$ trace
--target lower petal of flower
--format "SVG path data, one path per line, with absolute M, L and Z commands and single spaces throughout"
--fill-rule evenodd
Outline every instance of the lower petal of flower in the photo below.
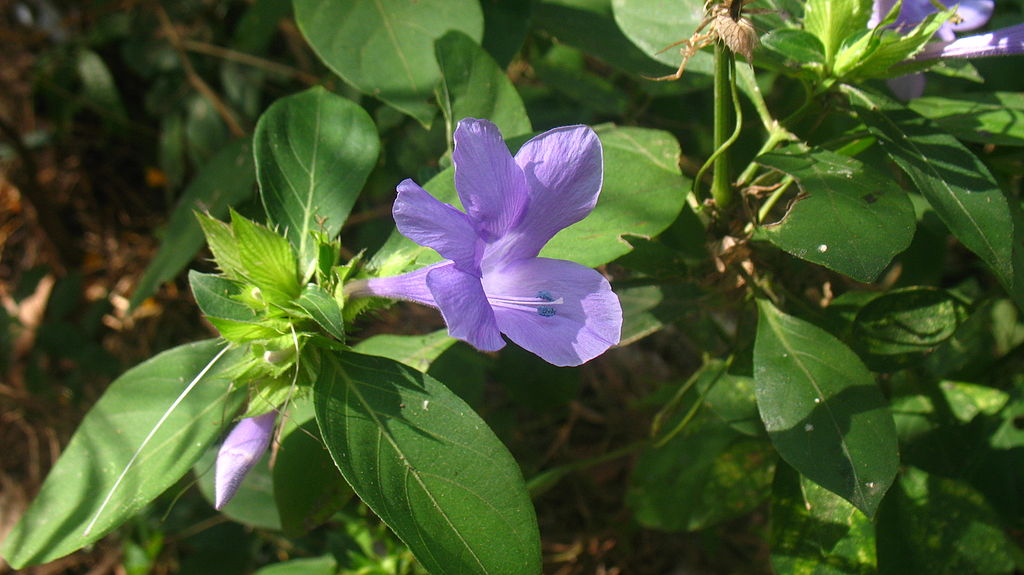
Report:
M 444 318 L 451 336 L 466 341 L 478 349 L 485 351 L 495 351 L 504 347 L 505 343 L 501 336 L 491 306 L 488 302 L 480 279 L 457 269 L 454 265 L 450 264 L 432 268 L 426 277 L 426 282 Z
M 517 344 L 556 366 L 578 366 L 600 354 L 619 342 L 622 320 L 621 305 L 606 279 L 594 270 L 573 262 L 543 258 L 531 258 L 518 261 L 484 276 L 484 286 L 500 330 Z

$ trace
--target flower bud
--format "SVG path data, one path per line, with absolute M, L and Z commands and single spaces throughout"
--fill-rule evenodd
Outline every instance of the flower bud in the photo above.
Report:
M 243 419 L 234 428 L 224 442 L 217 456 L 215 480 L 215 508 L 219 510 L 233 498 L 245 477 L 265 452 L 270 442 L 277 413 L 273 411 L 256 417 Z

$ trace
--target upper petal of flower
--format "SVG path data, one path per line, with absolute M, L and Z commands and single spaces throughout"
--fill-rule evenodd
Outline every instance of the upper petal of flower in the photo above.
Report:
M 463 206 L 482 232 L 487 240 L 493 240 L 503 235 L 519 221 L 528 201 L 527 183 L 521 169 L 516 165 L 497 127 L 489 121 L 467 118 L 459 122 L 454 134 L 454 149 L 452 157 L 455 170 L 455 185 Z
M 504 347 L 505 343 L 500 334 L 493 312 L 485 294 L 479 278 L 461 271 L 454 266 L 442 265 L 431 270 L 426 277 L 426 282 L 447 324 L 449 333 L 452 337 L 466 341 L 478 349 L 485 351 L 495 351 Z
M 597 356 L 619 342 L 622 322 L 621 305 L 606 279 L 594 270 L 573 262 L 544 258 L 531 258 L 517 261 L 484 277 L 484 288 L 493 308 L 498 327 L 515 343 L 555 365 L 562 366 L 579 365 Z
M 601 143 L 594 131 L 586 126 L 568 126 L 547 131 L 524 144 L 515 157 L 515 161 L 522 170 L 529 188 L 529 202 L 520 222 L 505 235 L 485 250 L 484 258 L 493 266 L 518 259 L 536 256 L 544 245 L 560 230 L 586 217 L 596 204 L 603 180 L 603 160 Z
M 233 498 L 245 477 L 267 449 L 272 433 L 277 413 L 272 411 L 256 417 L 243 419 L 234 427 L 219 450 L 216 462 L 215 485 L 215 508 L 220 509 Z
M 445 258 L 454 261 L 457 268 L 465 272 L 479 277 L 480 273 L 479 266 L 484 244 L 470 218 L 465 214 L 448 204 L 439 201 L 410 179 L 406 179 L 398 185 L 398 195 L 393 206 L 393 215 L 400 233 L 419 244 L 434 249 Z

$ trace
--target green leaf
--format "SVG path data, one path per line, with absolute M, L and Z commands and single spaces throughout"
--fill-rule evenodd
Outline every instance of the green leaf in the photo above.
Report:
M 264 567 L 255 572 L 254 575 L 335 575 L 337 572 L 337 563 L 333 556 L 329 555 L 325 555 L 321 557 L 301 559 L 296 559 L 275 564 Z
M 235 280 L 240 279 L 244 276 L 238 247 L 238 242 L 230 225 L 206 214 L 196 212 L 195 216 L 199 223 L 217 265 L 226 277 Z
M 697 380 L 697 387 L 704 396 L 704 404 L 708 407 L 726 423 L 740 433 L 751 436 L 760 436 L 764 434 L 764 427 L 760 419 L 756 402 L 755 383 L 752 377 L 731 373 L 727 371 L 714 378 L 701 378 Z
M 908 103 L 909 108 L 921 115 L 935 122 L 939 127 L 961 140 L 980 143 L 1007 146 L 1024 146 L 1024 94 L 1013 92 L 994 92 L 975 94 L 959 94 L 954 97 L 941 97 L 937 96 L 917 98 Z
M 134 308 L 155 292 L 160 284 L 171 279 L 189 263 L 203 244 L 203 234 L 193 214 L 198 211 L 208 213 L 215 218 L 227 216 L 228 207 L 236 205 L 251 196 L 255 179 L 250 142 L 246 140 L 237 140 L 229 144 L 206 164 L 185 191 L 170 217 L 159 251 L 142 276 L 130 301 L 130 307 Z
M 604 149 L 604 182 L 597 206 L 589 216 L 558 233 L 541 251 L 540 256 L 574 261 L 592 267 L 606 263 L 630 251 L 630 245 L 619 237 L 624 234 L 654 236 L 669 226 L 679 214 L 689 189 L 689 181 L 681 175 L 678 165 L 680 150 L 677 140 L 667 132 L 638 128 L 603 125 L 596 128 Z M 398 273 L 414 262 L 424 264 L 439 261 L 439 257 L 432 250 L 416 245 L 395 230 L 383 248 L 373 258 L 373 265 L 383 273 Z M 447 169 L 432 179 L 423 187 L 441 201 L 461 207 L 454 186 L 452 169 Z
M 437 40 L 434 47 L 442 78 L 436 90 L 436 96 L 448 126 L 449 139 L 459 120 L 466 117 L 483 118 L 494 122 L 506 138 L 531 132 L 532 128 L 520 96 L 507 76 L 494 61 L 473 39 L 458 31 L 452 31 Z
M 840 497 L 802 477 L 787 465 L 779 465 L 776 470 L 772 504 L 771 563 L 776 573 L 811 575 L 872 575 L 876 574 L 875 527 L 867 517 Z
M 707 415 L 689 425 L 698 427 L 677 436 L 661 447 L 651 447 L 642 452 L 630 479 L 627 501 L 641 524 L 647 527 L 670 531 L 694 531 L 745 513 L 757 506 L 768 496 L 775 464 L 775 456 L 767 440 L 743 436 L 714 415 Z
M 761 230 L 772 243 L 790 254 L 866 282 L 874 281 L 895 256 L 909 246 L 913 238 L 916 222 L 913 207 L 906 194 L 893 185 L 891 180 L 855 159 L 824 150 L 808 151 L 794 147 L 757 157 L 757 162 L 790 174 L 798 180 L 806 196 L 798 196 L 780 222 L 763 226 Z
M 34 502 L 4 542 L 0 552 L 14 568 L 51 561 L 96 541 L 129 518 L 178 480 L 218 438 L 244 399 L 244 393 L 232 392 L 222 373 L 236 362 L 240 354 L 232 351 L 221 357 L 170 415 L 148 444 L 104 507 L 103 503 L 135 451 L 190 381 L 217 355 L 221 345 L 218 341 L 207 340 L 166 351 L 131 369 L 115 380 L 87 414 L 45 482 Z M 102 506 L 102 510 L 88 535 L 83 534 Z
M 314 87 L 304 92 L 277 100 L 260 118 L 254 134 L 254 154 L 262 201 L 271 222 L 281 229 L 296 248 L 303 276 L 308 278 L 316 257 L 317 244 L 310 231 L 319 230 L 332 239 L 338 234 L 379 155 L 379 139 L 373 122 L 363 108 L 350 100 L 333 94 L 321 87 Z
M 322 441 L 314 418 L 312 397 L 304 396 L 294 400 L 282 437 L 273 473 L 274 495 L 284 532 L 291 536 L 299 536 L 330 519 L 353 495 L 352 490 L 340 475 Z
M 320 325 L 325 331 L 338 340 L 344 342 L 345 338 L 344 322 L 341 308 L 336 300 L 318 285 L 309 284 L 304 288 L 296 304 Z
M 433 50 L 434 41 L 450 30 L 459 30 L 478 42 L 483 37 L 483 16 L 478 3 L 472 0 L 377 0 L 370 2 L 355 0 L 294 0 L 296 22 L 309 44 L 326 65 L 358 90 L 378 98 L 429 127 L 436 110 L 428 101 L 440 76 Z
M 776 53 L 788 60 L 792 61 L 802 67 L 820 67 L 824 65 L 825 61 L 824 47 L 818 37 L 804 30 L 782 28 L 771 31 L 760 39 L 763 47 Z
M 94 51 L 81 47 L 77 52 L 76 65 L 81 87 L 80 96 L 93 105 L 104 115 L 110 114 L 120 118 L 127 118 L 124 106 L 112 74 L 109 68 L 100 56 Z
M 189 281 L 197 304 L 201 311 L 208 317 L 257 324 L 259 318 L 254 310 L 237 299 L 238 295 L 242 293 L 242 287 L 237 283 L 219 276 L 211 274 L 203 274 L 193 270 L 189 272 Z
M 295 255 L 288 240 L 267 228 L 255 223 L 232 211 L 231 216 L 233 232 L 238 241 L 239 256 L 245 278 L 261 290 L 268 299 L 279 300 L 278 304 L 289 301 L 299 295 L 299 283 Z
M 687 313 L 692 312 L 695 303 L 701 294 L 695 287 L 686 285 L 656 285 L 619 288 L 615 289 L 623 309 L 623 323 L 621 332 L 620 345 L 627 345 L 658 331 L 684 317 Z
M 922 358 L 937 346 L 951 337 L 967 316 L 966 306 L 958 299 L 947 292 L 934 288 L 914 287 L 889 292 L 873 299 L 858 311 L 852 324 L 851 343 L 868 365 L 877 370 L 897 369 Z
M 682 58 L 679 47 L 669 47 L 678 42 L 688 40 L 704 19 L 704 5 L 701 1 L 657 0 L 612 0 L 615 21 L 624 34 L 649 57 L 668 66 L 674 71 L 680 65 Z M 706 52 L 700 52 L 692 57 L 685 68 L 687 72 L 710 74 L 712 70 L 712 57 Z M 643 70 L 634 70 L 629 71 L 651 75 Z
M 871 518 L 896 474 L 899 461 L 895 426 L 886 401 L 871 375 L 854 353 L 831 334 L 807 322 L 782 313 L 763 299 L 759 304 L 759 317 L 753 359 L 758 407 L 769 436 L 782 457 L 803 475 L 847 500 Z
M 903 471 L 892 496 L 881 509 L 878 525 L 878 558 L 880 575 L 900 575 L 910 573 L 927 573 L 937 575 L 1003 575 L 1014 571 L 1015 558 L 1020 552 L 1001 527 L 997 516 L 983 496 L 964 482 L 932 475 L 912 466 Z
M 990 266 L 1003 286 L 1019 306 L 1024 306 L 1024 223 L 1019 206 L 1008 202 L 989 170 L 974 154 L 953 137 L 944 133 L 928 120 L 886 97 L 868 93 L 849 86 L 843 86 L 858 117 L 879 140 L 886 153 L 903 169 L 949 229 L 962 243 Z
M 804 26 L 805 30 L 818 37 L 824 49 L 824 53 L 827 64 L 831 66 L 842 44 L 856 34 L 865 33 L 870 15 L 870 4 L 857 0 L 808 0 L 805 7 Z
M 352 348 L 357 352 L 368 355 L 389 358 L 409 366 L 421 372 L 426 373 L 433 361 L 458 341 L 449 337 L 446 328 L 424 335 L 411 335 L 379 334 L 366 339 L 357 344 Z
M 964 382 L 948 381 L 942 381 L 939 386 L 954 416 L 961 422 L 968 423 L 979 414 L 995 415 L 1009 402 L 1010 396 L 1006 392 L 992 387 Z
M 405 541 L 425 568 L 435 575 L 451 574 L 528 575 L 541 573 L 540 544 L 535 515 L 517 463 L 473 410 L 435 380 L 395 361 L 350 353 L 324 356 L 322 371 L 314 389 L 317 421 L 334 461 L 360 498 Z

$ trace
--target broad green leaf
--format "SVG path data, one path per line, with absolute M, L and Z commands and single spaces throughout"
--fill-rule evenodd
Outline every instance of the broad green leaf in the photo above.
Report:
M 840 497 L 802 477 L 787 465 L 779 465 L 776 470 L 772 504 L 771 563 L 776 573 L 811 575 L 872 575 L 876 574 L 875 527 L 867 517 Z
M 645 51 L 627 37 L 614 19 L 611 0 L 580 1 L 568 0 L 547 0 L 536 5 L 533 17 L 534 26 L 565 44 L 572 46 L 621 70 L 631 74 L 642 74 L 655 77 L 671 73 L 678 65 L 678 60 L 668 66 L 654 60 L 653 52 L 660 50 L 664 45 L 650 51 Z
M 541 252 L 541 256 L 575 261 L 588 266 L 604 264 L 630 251 L 630 245 L 619 237 L 624 234 L 654 236 L 670 225 L 679 213 L 689 189 L 689 181 L 681 175 L 678 165 L 680 151 L 677 140 L 667 132 L 638 128 L 603 125 L 596 128 L 604 150 L 604 182 L 597 206 L 589 216 L 558 233 Z M 374 266 L 383 273 L 397 273 L 412 263 L 424 264 L 439 261 L 439 255 L 403 237 L 395 230 L 385 245 L 373 259 Z M 454 186 L 452 168 L 437 175 L 425 185 L 425 189 L 441 201 L 460 206 Z
M 698 428 L 680 434 L 661 447 L 650 447 L 642 452 L 631 477 L 627 500 L 640 523 L 647 527 L 670 531 L 694 531 L 750 511 L 768 496 L 775 464 L 775 455 L 767 441 L 742 435 L 714 415 L 707 414 L 690 425 Z
M 859 0 L 808 0 L 805 7 L 804 24 L 805 30 L 818 37 L 824 49 L 824 53 L 827 64 L 831 66 L 842 44 L 856 34 L 865 32 L 870 15 L 870 4 Z
M 487 119 L 495 123 L 506 138 L 531 132 L 532 128 L 521 99 L 515 88 L 505 73 L 494 61 L 474 40 L 459 31 L 452 31 L 437 40 L 434 47 L 442 78 L 436 90 L 436 96 L 448 126 L 449 139 L 460 119 L 467 117 Z
M 294 0 L 296 22 L 309 44 L 325 64 L 350 84 L 364 93 L 374 96 L 429 127 L 436 110 L 429 102 L 440 74 L 433 50 L 433 42 L 450 30 L 459 30 L 478 42 L 483 37 L 483 16 L 478 2 L 471 0 L 376 0 L 372 2 L 359 0 Z
M 610 116 L 621 116 L 625 114 L 630 102 L 627 93 L 610 81 L 593 73 L 588 68 L 587 60 L 583 52 L 567 45 L 554 45 L 544 56 L 531 62 L 532 67 L 538 81 L 544 85 L 565 96 L 576 105 L 599 114 Z
M 171 215 L 157 255 L 147 267 L 132 296 L 130 306 L 134 308 L 154 293 L 160 284 L 173 278 L 193 259 L 203 243 L 203 234 L 193 212 L 203 212 L 215 217 L 227 216 L 228 208 L 251 197 L 255 180 L 251 149 L 249 140 L 238 140 L 229 144 L 206 164 L 188 187 Z
M 275 564 L 264 567 L 255 572 L 254 575 L 335 575 L 337 572 L 337 563 L 334 557 L 330 555 L 325 555 L 321 557 L 301 559 L 296 559 Z
M 284 232 L 298 252 L 301 273 L 308 278 L 310 265 L 315 262 L 317 245 L 311 231 L 320 231 L 333 239 L 339 232 L 379 155 L 379 139 L 373 122 L 363 108 L 350 100 L 333 94 L 321 87 L 314 87 L 304 92 L 277 100 L 260 118 L 254 134 L 254 156 L 262 201 L 271 222 Z
M 317 421 L 334 461 L 360 498 L 403 539 L 426 569 L 435 575 L 461 575 L 484 574 L 533 575 L 541 573 L 540 543 L 535 514 L 516 461 L 471 408 L 434 379 L 394 361 L 351 353 L 324 356 L 320 376 L 314 388 Z
M 254 527 L 276 531 L 281 529 L 281 522 L 274 498 L 274 488 L 272 471 L 269 466 L 271 455 L 269 449 L 247 474 L 235 495 L 219 512 L 237 522 Z M 215 447 L 206 452 L 195 465 L 194 472 L 198 477 L 198 487 L 205 500 L 212 506 L 215 500 L 215 465 L 219 449 Z
M 209 317 L 247 323 L 258 323 L 256 311 L 235 298 L 241 293 L 242 287 L 237 283 L 217 275 L 200 273 L 192 269 L 189 274 L 189 280 L 197 305 L 205 316 Z
M 127 118 L 123 103 L 112 73 L 101 57 L 94 51 L 81 47 L 77 52 L 76 65 L 79 79 L 81 83 L 79 95 L 94 106 L 104 115 L 109 114 L 119 118 Z
M 901 474 L 891 496 L 881 510 L 877 524 L 879 575 L 901 575 L 911 573 L 927 573 L 937 575 L 1001 575 L 1014 572 L 1015 558 L 1021 553 L 1000 526 L 998 517 L 984 497 L 969 485 L 957 480 L 931 475 L 915 467 L 907 467 Z
M 448 336 L 447 330 L 443 329 L 424 335 L 409 335 L 381 334 L 373 336 L 356 344 L 352 349 L 363 354 L 388 358 L 409 366 L 421 372 L 426 373 L 433 361 L 454 344 L 456 340 Z
M 681 50 L 686 44 L 672 45 L 688 40 L 704 20 L 704 3 L 700 0 L 612 0 L 615 21 L 626 36 L 648 56 L 668 66 L 673 70 L 677 69 L 683 58 Z M 695 73 L 710 74 L 712 70 L 712 59 L 709 53 L 701 52 L 691 58 L 686 67 L 686 71 Z M 635 73 L 643 73 L 643 70 L 630 70 Z
M 303 290 L 296 304 L 324 329 L 328 333 L 335 338 L 343 342 L 345 338 L 344 322 L 341 308 L 335 298 L 330 295 L 321 287 L 315 284 L 308 284 Z
M 908 103 L 909 108 L 934 122 L 941 128 L 959 139 L 972 142 L 1008 146 L 1024 146 L 1024 94 L 1013 92 L 994 92 L 992 93 L 979 93 L 959 94 L 954 97 L 944 97 L 936 96 L 917 98 Z
M 704 404 L 725 422 L 740 433 L 751 436 L 764 436 L 764 427 L 759 417 L 755 394 L 755 384 L 752 377 L 732 373 L 725 371 L 715 378 L 700 378 L 697 382 L 698 389 L 704 396 Z
M 952 381 L 942 381 L 939 386 L 954 416 L 960 421 L 967 423 L 980 414 L 993 415 L 997 413 L 1008 403 L 1010 396 L 1004 391 L 984 385 Z
M 797 197 L 781 221 L 763 226 L 761 230 L 772 243 L 796 257 L 819 264 L 863 282 L 873 282 L 895 256 L 910 245 L 916 224 L 913 206 L 904 192 L 893 185 L 891 180 L 855 159 L 824 150 L 807 151 L 796 147 L 759 156 L 757 162 L 790 174 L 797 179 L 806 196 Z
M 319 428 L 314 420 L 312 397 L 303 396 L 294 399 L 282 436 L 273 472 L 274 495 L 284 532 L 291 536 L 300 536 L 330 519 L 353 495 L 352 490 L 340 475 L 320 437 Z
M 299 295 L 299 282 L 294 251 L 287 240 L 270 229 L 252 222 L 232 210 L 231 216 L 233 232 L 238 241 L 239 259 L 245 277 L 264 293 L 268 299 L 274 299 L 283 304 Z
M 947 292 L 935 288 L 916 287 L 891 291 L 871 300 L 858 311 L 852 323 L 851 343 L 868 365 L 877 370 L 897 369 L 922 358 L 937 346 L 951 337 L 967 316 L 966 306 L 958 299 Z
M 159 420 L 187 386 L 218 354 L 221 343 L 208 340 L 178 347 L 160 354 L 126 372 L 114 381 L 85 417 L 48 477 L 33 503 L 4 542 L 0 552 L 14 568 L 51 561 L 96 541 L 131 517 L 179 479 L 218 438 L 244 400 L 244 394 L 230 391 L 229 382 L 220 375 L 237 361 L 239 353 L 232 351 L 222 356 L 169 416 L 140 455 L 103 508 L 104 501 L 134 453 Z M 95 523 L 86 535 L 85 530 L 95 518 Z
M 869 517 L 873 516 L 882 498 L 894 479 L 899 461 L 895 426 L 886 401 L 871 375 L 853 352 L 831 334 L 805 321 L 782 313 L 763 299 L 759 304 L 759 316 L 753 359 L 758 408 L 769 435 L 780 455 L 803 475 L 850 502 Z
M 1019 306 L 1024 306 L 1024 219 L 1020 213 L 1020 208 L 1008 202 L 989 170 L 973 153 L 954 138 L 938 129 L 932 122 L 886 97 L 845 86 L 845 90 L 858 117 L 879 140 L 884 150 L 907 174 L 953 234 L 992 268 L 1000 282 Z
M 494 59 L 500 68 L 506 68 L 519 52 L 530 29 L 531 17 L 534 7 L 534 2 L 522 2 L 522 0 L 490 0 L 481 3 L 486 33 L 483 39 L 482 46 Z

